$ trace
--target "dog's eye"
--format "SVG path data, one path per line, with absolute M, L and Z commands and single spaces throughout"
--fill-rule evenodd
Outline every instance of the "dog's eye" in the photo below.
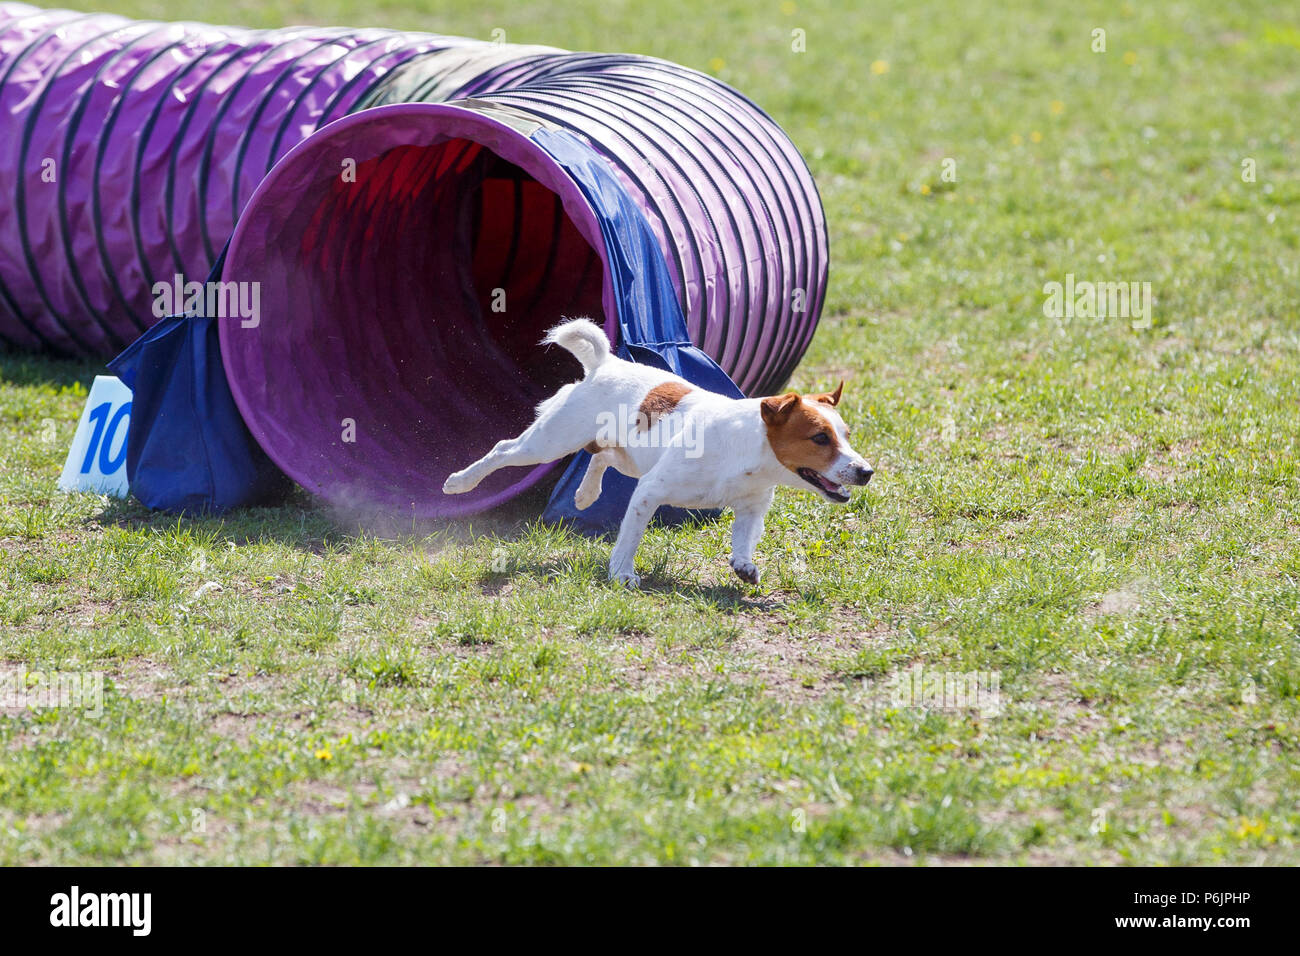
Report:
M 831 444 L 831 440 L 828 434 L 824 433 L 818 433 L 810 437 L 813 442 L 823 446 Z

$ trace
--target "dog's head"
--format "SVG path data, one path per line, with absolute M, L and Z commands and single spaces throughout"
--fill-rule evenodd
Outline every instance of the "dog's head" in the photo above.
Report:
M 795 487 L 812 487 L 828 500 L 837 503 L 846 503 L 850 497 L 848 486 L 867 484 L 875 471 L 849 444 L 849 429 L 836 411 L 843 391 L 843 381 L 833 393 L 803 395 L 793 392 L 761 399 L 761 412 L 770 445 L 777 458 L 798 480 L 788 482 Z

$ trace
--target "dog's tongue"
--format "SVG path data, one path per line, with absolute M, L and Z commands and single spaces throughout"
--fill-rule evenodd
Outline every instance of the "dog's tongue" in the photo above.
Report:
M 847 496 L 847 492 L 842 486 L 831 481 L 820 473 L 810 468 L 805 467 L 798 470 L 799 475 L 817 486 L 829 494 L 843 497 Z

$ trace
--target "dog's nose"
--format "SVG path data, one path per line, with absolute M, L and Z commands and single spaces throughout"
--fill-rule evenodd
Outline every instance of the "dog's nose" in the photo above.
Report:
M 859 485 L 866 485 L 874 474 L 874 470 L 869 467 L 856 467 L 855 483 Z

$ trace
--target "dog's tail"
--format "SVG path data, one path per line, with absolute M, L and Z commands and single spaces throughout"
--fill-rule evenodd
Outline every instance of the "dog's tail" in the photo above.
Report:
M 610 351 L 609 343 L 602 329 L 587 318 L 579 318 L 564 322 L 550 330 L 543 340 L 543 344 L 558 344 L 576 357 L 584 367 L 586 375 L 590 375 L 609 357 Z

